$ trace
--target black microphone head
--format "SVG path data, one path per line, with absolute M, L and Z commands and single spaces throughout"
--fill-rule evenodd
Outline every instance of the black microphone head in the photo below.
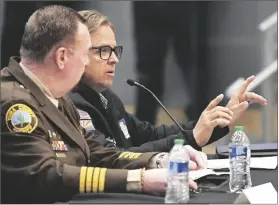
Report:
M 130 86 L 134 86 L 135 85 L 135 81 L 131 79 L 128 79 L 127 82 Z

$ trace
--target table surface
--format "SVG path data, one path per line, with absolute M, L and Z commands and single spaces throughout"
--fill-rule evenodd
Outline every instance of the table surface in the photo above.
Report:
M 91 194 L 77 195 L 70 201 L 68 203 L 110 203 L 143 203 L 141 204 L 147 203 L 151 204 L 152 203 L 164 203 L 164 197 L 159 197 L 140 194 L 118 193 L 97 193 L 95 194 Z M 228 203 L 232 204 L 238 196 L 238 194 L 234 193 L 209 192 L 208 192 L 203 192 L 199 193 L 191 193 L 189 203 L 205 203 L 209 204 L 216 203 Z M 255 186 L 270 182 L 271 182 L 278 192 L 278 172 L 277 167 L 275 170 L 251 169 L 251 174 L 252 182 L 253 186 Z M 213 158 L 212 156 L 208 158 Z

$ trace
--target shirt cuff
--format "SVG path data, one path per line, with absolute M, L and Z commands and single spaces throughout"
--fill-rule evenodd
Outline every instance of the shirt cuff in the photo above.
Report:
M 137 169 L 135 170 L 129 170 L 127 176 L 127 192 L 136 192 L 140 193 L 142 192 L 141 181 L 141 169 Z

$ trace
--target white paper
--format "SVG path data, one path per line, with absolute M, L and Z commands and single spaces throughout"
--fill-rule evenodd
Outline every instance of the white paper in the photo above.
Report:
M 254 168 L 269 169 L 275 169 L 277 166 L 278 165 L 277 156 L 274 156 L 270 157 L 252 157 L 250 161 L 250 168 Z M 208 168 L 213 169 L 218 169 L 229 168 L 229 159 L 211 159 L 213 160 L 208 160 Z
M 278 196 L 277 192 L 273 186 L 272 183 L 269 182 L 258 186 L 253 187 L 243 190 L 243 192 L 248 200 L 249 200 L 250 204 L 277 204 L 277 196 Z
M 259 168 L 272 169 L 276 169 L 276 168 L 278 164 L 277 156 L 272 156 L 274 157 L 259 157 L 251 158 L 251 160 L 250 167 L 253 168 Z
M 213 160 L 208 160 L 207 168 L 214 169 L 218 169 L 229 168 L 229 159 L 211 159 Z
M 225 174 L 229 175 L 231 173 L 227 172 L 216 172 L 211 169 L 199 169 L 201 170 L 190 171 L 189 174 L 189 178 L 193 179 L 191 180 L 196 180 L 202 177 L 209 175 L 220 175 Z

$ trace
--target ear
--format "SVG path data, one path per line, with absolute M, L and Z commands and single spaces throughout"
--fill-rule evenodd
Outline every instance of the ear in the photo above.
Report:
M 64 69 L 66 63 L 68 59 L 67 55 L 68 53 L 66 48 L 65 47 L 61 47 L 57 49 L 55 53 L 55 62 L 56 64 L 61 70 Z

